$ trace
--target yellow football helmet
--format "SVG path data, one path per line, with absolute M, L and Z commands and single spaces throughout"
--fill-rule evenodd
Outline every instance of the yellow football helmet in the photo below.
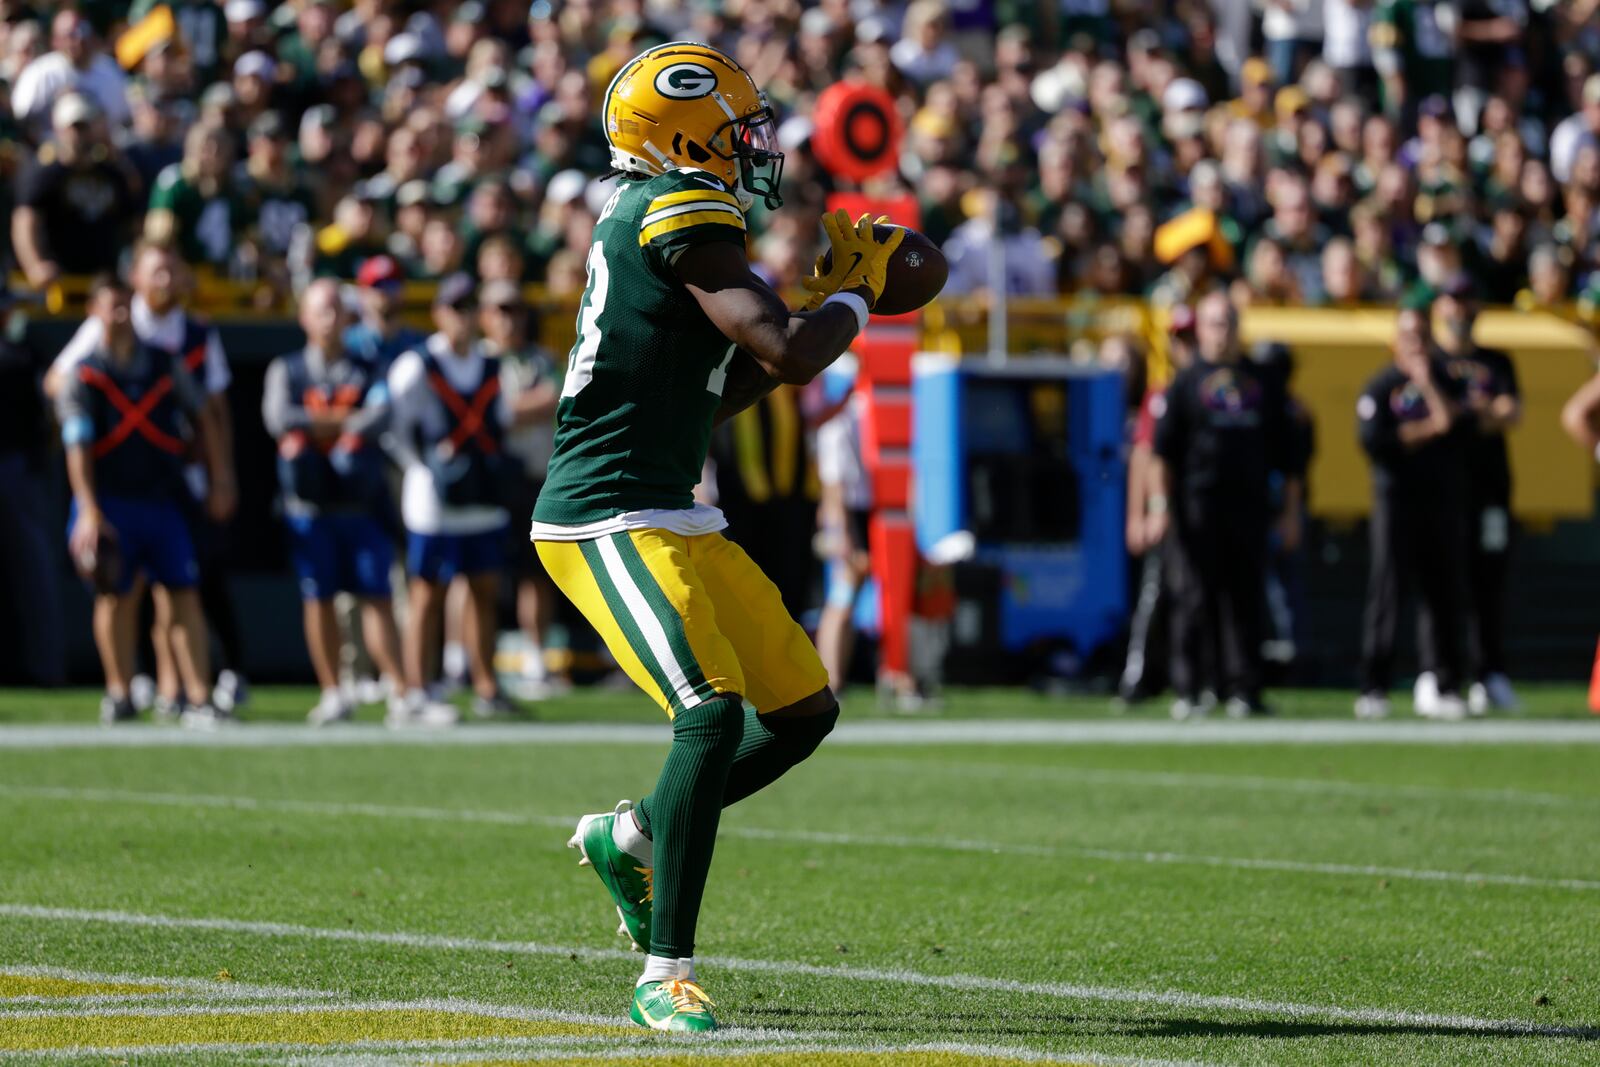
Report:
M 678 168 L 705 170 L 719 178 L 748 206 L 760 196 L 770 209 L 782 205 L 778 190 L 784 158 L 776 143 L 774 111 L 743 66 L 719 50 L 696 42 L 671 42 L 648 49 L 623 66 L 608 86 L 603 106 L 603 118 L 613 166 L 617 171 L 654 176 Z

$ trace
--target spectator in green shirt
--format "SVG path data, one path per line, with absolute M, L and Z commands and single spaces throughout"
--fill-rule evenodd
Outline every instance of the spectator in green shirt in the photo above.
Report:
M 202 124 L 193 127 L 185 139 L 183 160 L 162 170 L 152 190 L 144 230 L 147 240 L 175 247 L 183 260 L 191 264 L 207 264 L 225 268 L 229 264 L 245 221 L 244 207 L 232 180 L 233 149 L 230 134 L 218 125 Z

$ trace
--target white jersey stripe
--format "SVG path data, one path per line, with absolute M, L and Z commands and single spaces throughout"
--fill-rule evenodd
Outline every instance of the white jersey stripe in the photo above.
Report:
M 744 216 L 736 207 L 720 201 L 706 200 L 673 205 L 647 214 L 641 221 L 641 229 L 661 221 L 681 215 L 699 211 L 712 211 L 723 212 L 734 216 L 741 227 L 745 224 Z
M 662 673 L 671 685 L 679 703 L 686 708 L 698 706 L 702 701 L 689 681 L 685 670 L 675 657 L 665 630 L 652 611 L 642 591 L 638 588 L 620 555 L 611 536 L 595 541 L 608 575 L 622 597 L 639 631 L 645 639 Z M 629 536 L 625 533 L 612 536 Z

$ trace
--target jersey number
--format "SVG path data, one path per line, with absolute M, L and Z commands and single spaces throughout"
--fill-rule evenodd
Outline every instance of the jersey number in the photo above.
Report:
M 730 344 L 721 362 L 712 369 L 709 375 L 706 388 L 709 392 L 718 397 L 722 397 L 726 384 L 727 370 L 737 346 Z
M 601 340 L 599 319 L 604 309 L 609 285 L 608 267 L 603 250 L 603 241 L 597 241 L 592 247 L 587 262 L 588 281 L 579 320 L 579 339 L 570 356 L 561 394 L 564 398 L 575 396 L 592 380 L 594 363 Z

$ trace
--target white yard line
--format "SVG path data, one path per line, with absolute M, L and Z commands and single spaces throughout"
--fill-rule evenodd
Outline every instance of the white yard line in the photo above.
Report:
M 1505 873 L 1428 869 L 1269 858 L 1205 855 L 1162 850 L 1122 850 L 1066 845 L 1039 845 L 932 836 L 874 835 L 741 826 L 735 822 L 721 825 L 720 835 L 736 838 L 847 847 L 889 848 L 1165 865 L 1190 866 L 1289 873 L 1588 892 L 1600 890 L 1600 880 L 1543 877 Z M 283 799 L 279 800 L 229 795 L 166 793 L 65 787 L 0 785 L 0 796 L 7 795 L 196 808 L 214 808 L 313 815 L 333 818 L 354 817 L 567 828 L 575 823 L 577 816 Z
M 424 998 L 413 1000 L 315 1000 L 310 1002 L 287 999 L 280 1003 L 233 1003 L 222 1001 L 168 1004 L 134 1004 L 106 1007 L 96 1005 L 51 1007 L 5 1013 L 2 1018 L 152 1017 L 157 1018 L 226 1014 L 237 1015 L 322 1014 L 354 1011 L 392 1013 L 415 1011 L 434 1011 L 517 1020 L 617 1027 L 624 1025 L 620 1017 L 584 1014 L 449 998 Z M 755 1035 L 762 1039 L 774 1036 L 793 1036 L 792 1032 L 775 1032 Z
M 685 1040 L 646 1034 L 623 1038 L 478 1038 L 402 1041 L 356 1041 L 317 1045 L 275 1042 L 177 1043 L 162 1045 L 84 1047 L 7 1052 L 8 1057 L 46 1060 L 98 1056 L 114 1057 L 198 1054 L 236 1055 L 284 1053 L 272 1062 L 321 1067 L 406 1067 L 476 1060 L 488 1055 L 537 1062 L 558 1062 L 576 1059 L 634 1060 L 651 1055 L 690 1058 L 758 1057 L 784 1053 L 953 1053 L 980 1057 L 1096 1067 L 1208 1067 L 1207 1063 L 1083 1052 L 1044 1052 L 1032 1049 L 951 1042 L 906 1044 L 853 1042 L 839 1044 L 814 1041 L 777 1041 L 734 1045 L 725 1039 L 732 1030 Z
M 981 1058 L 1019 1060 L 1028 1062 L 1076 1065 L 1080 1067 L 1209 1067 L 1200 1061 L 1160 1059 L 1135 1056 L 1109 1055 L 1091 1051 L 1049 1052 L 1030 1049 L 957 1042 L 934 1042 L 910 1044 L 876 1043 L 827 1044 L 807 1041 L 731 1048 L 706 1047 L 685 1042 L 648 1046 L 616 1047 L 579 1051 L 564 1049 L 541 1049 L 516 1053 L 519 1060 L 556 1063 L 573 1058 L 612 1060 L 630 1059 L 645 1054 L 690 1058 L 754 1057 L 781 1054 L 833 1053 L 838 1054 L 952 1054 Z M 288 1060 L 289 1064 L 322 1067 L 409 1067 L 413 1064 L 467 1062 L 483 1054 L 479 1050 L 464 1049 L 429 1053 L 425 1061 L 415 1058 L 417 1054 L 349 1053 L 331 1050 L 324 1055 L 311 1051 Z
M 1513 788 L 1492 788 L 1358 781 L 1346 779 L 1304 778 L 1100 768 L 953 759 L 899 759 L 850 754 L 832 754 L 829 759 L 863 768 L 888 768 L 925 773 L 931 770 L 988 778 L 1043 780 L 1071 784 L 1122 786 L 1133 788 L 1215 789 L 1229 791 L 1364 797 L 1391 795 L 1445 800 L 1542 806 L 1600 806 L 1600 796 L 1571 793 L 1530 791 Z
M 1519 719 L 1441 723 L 1418 721 L 1367 722 L 1336 720 L 1197 721 L 1047 720 L 985 720 L 847 721 L 830 735 L 828 746 L 1031 745 L 1096 744 L 1118 745 L 1345 744 L 1500 745 L 1511 744 L 1600 745 L 1600 721 Z M 195 746 L 241 748 L 358 745 L 474 746 L 595 744 L 666 745 L 671 735 L 667 725 L 633 724 L 490 723 L 440 730 L 388 730 L 373 723 L 328 727 L 247 723 L 212 731 L 137 725 L 113 728 L 85 725 L 9 725 L 0 727 L 0 749 L 163 747 Z
M 1174 990 L 1149 990 L 1059 982 L 1032 982 L 969 974 L 933 974 L 898 968 L 826 966 L 801 962 L 710 956 L 697 960 L 708 967 L 786 977 L 804 977 L 946 990 L 995 992 L 1076 1001 L 1130 1004 L 1382 1025 L 1556 1037 L 1600 1038 L 1600 1028 L 1455 1014 L 1282 1001 L 1230 995 L 1213 995 Z M 192 917 L 16 904 L 0 905 L 0 917 L 72 923 L 99 923 L 122 927 L 223 932 L 267 937 L 395 946 L 430 951 L 482 952 L 506 955 L 547 956 L 636 963 L 639 957 L 630 951 L 397 931 L 373 931 L 211 917 Z

